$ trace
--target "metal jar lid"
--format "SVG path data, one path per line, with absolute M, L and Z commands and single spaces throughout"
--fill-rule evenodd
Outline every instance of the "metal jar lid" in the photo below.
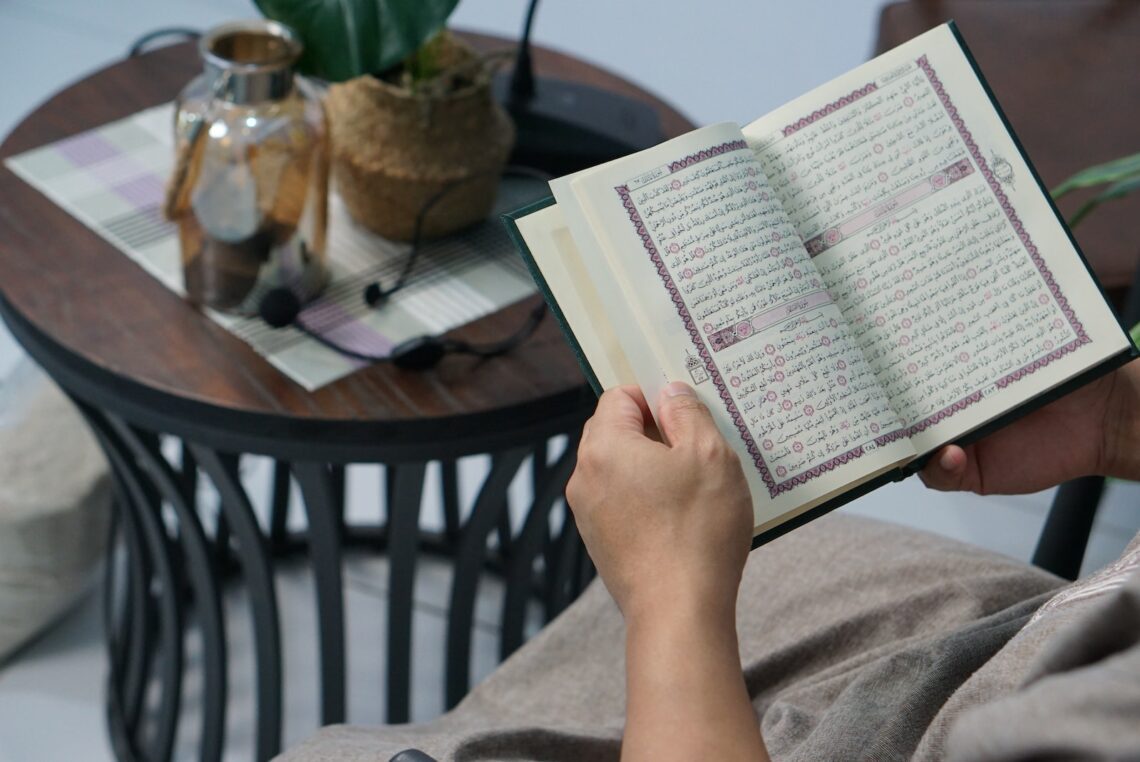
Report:
M 283 98 L 292 90 L 294 65 L 301 55 L 303 47 L 296 34 L 288 27 L 277 22 L 265 20 L 245 20 L 220 25 L 206 32 L 199 41 L 199 49 L 204 65 L 206 75 L 211 82 L 217 82 L 222 76 L 228 76 L 228 80 L 221 88 L 218 97 L 235 104 L 249 104 Z

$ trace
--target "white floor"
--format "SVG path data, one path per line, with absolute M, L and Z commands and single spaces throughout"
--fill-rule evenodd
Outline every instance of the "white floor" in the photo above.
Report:
M 714 13 L 709 4 L 658 0 L 543 2 L 534 33 L 537 42 L 565 50 L 620 72 L 670 100 L 697 123 L 749 120 L 864 60 L 872 49 L 879 0 L 800 0 L 794 3 L 723 2 Z M 0 135 L 5 134 L 50 93 L 121 57 L 136 37 L 157 27 L 183 25 L 199 28 L 257 13 L 248 0 L 0 0 Z M 0 669 L 0 762 L 110 759 L 103 722 L 102 691 L 105 669 L 97 597 L 92 596 L 45 636 Z M 844 510 L 920 527 L 1024 559 L 1030 556 L 1051 495 L 983 498 L 929 492 L 915 479 L 879 490 Z M 438 603 L 450 585 L 444 570 L 429 567 L 417 592 L 414 679 L 414 718 L 427 719 L 441 711 L 440 648 L 443 621 Z M 279 582 L 285 628 L 289 684 L 313 683 L 311 591 L 306 574 L 288 573 Z M 385 570 L 381 561 L 356 558 L 347 567 L 350 642 L 382 644 Z M 1136 511 L 1140 488 L 1114 483 L 1095 527 L 1086 568 L 1095 568 L 1119 552 L 1140 523 Z M 351 721 L 374 724 L 382 718 L 380 645 L 351 654 L 361 665 L 350 680 Z M 511 36 L 520 26 L 525 0 L 462 0 L 453 25 Z M 493 667 L 496 644 L 494 589 L 483 590 L 476 639 L 475 671 L 481 677 Z M 234 699 L 248 693 L 251 665 L 242 627 L 234 627 Z M 287 742 L 301 738 L 315 727 L 313 707 L 292 699 L 286 704 Z M 350 490 L 351 512 L 365 514 L 374 509 L 376 490 L 363 486 Z M 21 355 L 9 336 L 0 327 L 0 379 Z M 234 743 L 249 740 L 247 717 L 234 714 L 228 731 Z M 179 738 L 178 759 L 193 758 L 190 732 Z M 252 479 L 264 481 L 264 470 L 253 469 Z M 249 753 L 236 751 L 228 757 L 247 760 Z

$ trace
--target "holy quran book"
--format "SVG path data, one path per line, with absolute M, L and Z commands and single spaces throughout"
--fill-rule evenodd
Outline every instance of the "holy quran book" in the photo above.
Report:
M 640 385 L 651 405 L 664 385 L 679 378 L 691 383 L 744 463 L 753 498 L 756 545 L 876 487 L 915 472 L 930 454 L 949 442 L 967 443 L 1126 361 L 1136 353 L 997 106 L 953 24 L 936 28 L 743 127 L 728 123 L 708 126 L 633 155 L 551 182 L 552 198 L 509 216 L 508 225 L 597 390 L 628 382 Z

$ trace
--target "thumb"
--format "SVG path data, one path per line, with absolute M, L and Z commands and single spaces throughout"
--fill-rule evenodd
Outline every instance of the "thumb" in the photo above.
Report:
M 970 476 L 970 464 L 968 455 L 962 448 L 955 445 L 949 445 L 944 447 L 934 455 L 918 475 L 928 488 L 943 491 L 973 491 Z
M 697 397 L 693 389 L 683 382 L 672 382 L 662 390 L 659 403 L 659 416 L 663 434 L 666 441 L 672 447 L 680 443 L 697 441 L 710 435 L 719 436 L 709 410 Z

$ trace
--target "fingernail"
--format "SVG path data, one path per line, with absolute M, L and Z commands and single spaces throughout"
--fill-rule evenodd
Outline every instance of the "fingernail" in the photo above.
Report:
M 690 386 L 683 382 L 678 381 L 668 384 L 663 390 L 666 396 L 670 397 L 685 396 L 695 396 L 695 392 Z
M 939 460 L 939 465 L 942 470 L 947 471 L 953 470 L 954 466 L 954 459 L 949 451 L 942 454 Z

